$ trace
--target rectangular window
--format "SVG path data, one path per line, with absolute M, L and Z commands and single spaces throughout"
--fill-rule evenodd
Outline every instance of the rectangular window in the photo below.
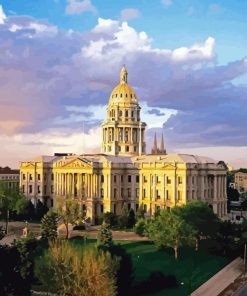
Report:
M 29 194 L 33 193 L 32 192 L 32 185 L 29 185 Z
M 170 193 L 167 189 L 166 191 L 166 196 L 167 200 L 170 200 Z
M 52 182 L 54 179 L 54 174 L 52 172 L 51 177 Z
M 114 214 L 116 214 L 116 204 L 114 204 L 113 207 Z
M 182 177 L 180 175 L 178 178 L 178 184 L 182 184 Z
M 136 178 L 136 183 L 139 183 L 139 175 L 137 175 Z
M 54 187 L 55 186 L 51 185 L 51 194 L 55 193 L 54 192 Z M 75 195 L 76 195 L 76 194 L 75 193 Z
M 129 146 L 126 146 L 126 152 L 129 152 Z
M 171 184 L 171 178 L 167 176 L 167 184 Z
M 101 198 L 105 197 L 104 196 L 104 190 L 105 189 L 101 188 Z
M 128 175 L 128 182 L 131 183 L 131 175 Z
M 41 177 L 39 173 L 37 176 L 38 181 L 40 181 Z
M 30 174 L 29 177 L 29 181 L 32 181 L 32 174 Z
M 47 193 L 47 189 L 46 191 L 47 188 L 45 184 L 44 186 L 44 195 L 48 194 Z
M 143 198 L 146 198 L 146 189 L 143 189 Z
M 38 184 L 37 191 L 39 195 L 41 192 L 40 190 L 40 186 Z
M 104 183 L 104 175 L 101 175 L 101 183 Z
M 24 180 L 26 180 L 26 175 L 24 173 L 22 176 L 23 181 Z
M 136 198 L 139 198 L 139 188 L 136 188 Z
M 114 188 L 114 194 L 113 198 L 116 199 L 117 197 L 117 190 L 118 189 Z
M 131 204 L 129 203 L 128 203 L 128 210 L 129 212 L 131 208 Z
M 131 196 L 131 188 L 126 189 L 128 190 L 128 198 L 132 197 Z
M 156 176 L 156 183 L 159 184 L 160 182 L 159 176 Z
M 125 189 L 121 188 L 121 198 L 125 197 L 124 196 L 124 190 Z
M 121 176 L 121 182 L 125 181 L 124 180 L 124 176 L 122 174 Z
M 145 176 L 143 176 L 143 182 L 146 183 L 147 183 L 147 177 Z
M 178 200 L 179 202 L 182 198 L 182 195 L 180 190 L 178 190 Z
M 101 205 L 101 213 L 105 212 L 104 211 L 104 205 Z
M 160 199 L 160 195 L 159 190 L 156 190 L 156 198 L 159 199 Z
M 115 184 L 117 180 L 117 176 L 115 175 L 114 175 L 114 182 Z
M 22 193 L 25 193 L 25 185 L 22 185 Z

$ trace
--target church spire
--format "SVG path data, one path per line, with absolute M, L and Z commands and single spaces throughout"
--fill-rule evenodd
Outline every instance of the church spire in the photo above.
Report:
M 166 150 L 164 145 L 164 141 L 163 134 L 162 132 L 161 144 L 160 149 L 160 153 L 162 154 L 166 154 Z
M 120 72 L 120 83 L 127 83 L 127 78 L 128 74 L 126 69 L 124 64 Z
M 156 136 L 156 132 L 155 131 L 154 138 L 154 142 L 152 150 L 152 154 L 157 154 L 158 153 L 157 140 Z

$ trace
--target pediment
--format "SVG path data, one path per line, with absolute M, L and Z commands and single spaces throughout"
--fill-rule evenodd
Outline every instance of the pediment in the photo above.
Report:
M 35 166 L 35 165 L 31 163 L 28 163 L 24 165 L 22 163 L 22 168 L 34 168 Z
M 175 165 L 170 164 L 166 164 L 161 168 L 168 170 L 174 170 L 175 169 Z
M 71 169 L 76 168 L 83 168 L 85 169 L 90 168 L 91 170 L 92 166 L 91 163 L 87 160 L 80 158 L 76 158 L 78 159 L 75 159 L 71 161 L 66 163 L 62 162 L 59 162 L 58 165 L 60 167 Z

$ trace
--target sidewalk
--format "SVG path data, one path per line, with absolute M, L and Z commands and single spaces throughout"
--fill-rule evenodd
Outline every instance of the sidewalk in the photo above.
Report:
M 243 273 L 243 266 L 244 268 L 243 260 L 239 257 L 233 261 L 221 270 L 191 294 L 191 296 L 216 296 L 219 294 L 227 287 L 239 276 Z
M 1 240 L 0 241 L 0 245 L 10 245 L 17 237 L 15 234 L 11 234 L 6 236 Z

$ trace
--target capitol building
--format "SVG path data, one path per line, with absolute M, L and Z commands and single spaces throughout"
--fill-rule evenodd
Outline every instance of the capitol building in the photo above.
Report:
M 128 83 L 127 70 L 123 67 L 120 73 L 120 83 L 112 90 L 106 112 L 106 119 L 102 125 L 102 142 L 100 154 L 85 154 L 81 155 L 67 154 L 56 154 L 52 156 L 40 156 L 20 163 L 20 184 L 22 192 L 35 203 L 39 200 L 47 202 L 51 206 L 55 207 L 62 204 L 68 198 L 72 198 L 78 201 L 88 220 L 94 223 L 96 218 L 105 212 L 121 213 L 124 204 L 135 211 L 142 204 L 147 217 L 151 216 L 159 209 L 172 207 L 186 204 L 194 200 L 206 201 L 220 217 L 225 216 L 227 212 L 226 179 L 227 166 L 223 161 L 216 161 L 210 158 L 185 154 L 167 154 L 164 145 L 163 136 L 160 147 L 157 146 L 156 136 L 151 155 L 146 152 L 145 132 L 146 124 L 141 121 L 141 110 L 136 93 Z

